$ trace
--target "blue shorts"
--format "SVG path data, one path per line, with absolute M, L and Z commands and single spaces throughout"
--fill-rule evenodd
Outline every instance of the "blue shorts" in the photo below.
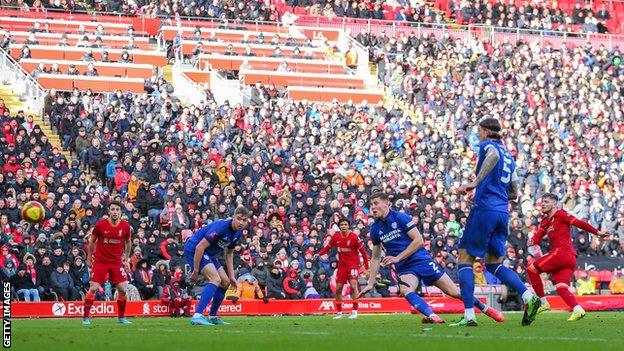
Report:
M 486 253 L 499 257 L 505 256 L 505 246 L 509 230 L 508 231 L 509 214 L 505 212 L 474 209 L 470 212 L 461 238 L 459 242 L 459 248 L 464 249 L 471 255 L 475 257 L 484 257 Z
M 205 252 L 201 259 L 200 264 L 200 273 L 207 264 L 212 264 L 215 266 L 216 270 L 219 270 L 222 266 L 217 258 L 213 257 L 212 257 L 206 253 Z M 184 252 L 184 256 L 187 264 L 189 265 L 192 270 L 194 266 L 194 251 L 189 251 L 185 250 Z
M 431 259 L 426 259 L 424 260 L 420 260 L 410 264 L 405 267 L 397 268 L 397 275 L 399 276 L 407 274 L 412 274 L 419 278 L 425 286 L 430 286 L 436 281 L 440 279 L 445 273 L 443 269 L 436 263 Z

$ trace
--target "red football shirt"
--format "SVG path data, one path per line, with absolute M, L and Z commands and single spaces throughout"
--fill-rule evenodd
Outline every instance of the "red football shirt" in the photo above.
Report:
M 355 233 L 349 232 L 345 237 L 339 232 L 332 235 L 330 242 L 318 253 L 319 257 L 327 253 L 336 245 L 338 252 L 338 268 L 351 270 L 360 267 L 360 264 L 358 252 L 361 254 L 364 261 L 364 267 L 368 270 L 368 257 L 363 244 L 359 238 Z
M 574 226 L 580 229 L 591 233 L 595 234 L 599 231 L 588 223 L 575 217 L 564 210 L 558 209 L 552 217 L 547 217 L 541 220 L 538 230 L 529 242 L 537 246 L 546 234 L 551 244 L 550 252 L 559 249 L 577 255 L 576 250 L 573 245 L 570 232 L 570 226 Z
M 108 219 L 102 219 L 95 224 L 92 234 L 96 239 L 96 244 L 94 254 L 94 262 L 101 263 L 120 263 L 124 248 L 124 242 L 131 237 L 131 227 L 128 222 L 121 219 L 117 226 L 113 226 Z

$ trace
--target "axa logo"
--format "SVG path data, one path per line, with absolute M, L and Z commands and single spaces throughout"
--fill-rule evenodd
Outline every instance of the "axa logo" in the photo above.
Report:
M 52 306 L 52 312 L 54 316 L 61 316 L 65 315 L 67 309 L 64 303 L 54 303 Z
M 333 301 L 322 301 L 318 309 L 320 311 L 326 311 L 333 310 L 335 309 Z

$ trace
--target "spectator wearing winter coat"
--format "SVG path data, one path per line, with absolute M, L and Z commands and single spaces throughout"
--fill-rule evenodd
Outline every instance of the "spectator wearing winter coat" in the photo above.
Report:
M 157 290 L 153 283 L 153 279 L 152 272 L 149 271 L 148 267 L 148 263 L 146 260 L 142 260 L 138 263 L 138 267 L 134 273 L 134 284 L 140 292 L 142 299 L 147 300 L 151 299 L 157 292 Z
M 283 283 L 283 272 L 278 266 L 273 266 L 267 279 L 267 297 L 272 298 L 281 299 L 285 299 L 286 297 L 284 290 Z
M 169 266 L 166 261 L 161 260 L 156 263 L 156 269 L 153 274 L 153 285 L 157 288 L 158 298 L 162 298 L 164 290 L 167 288 L 168 283 L 171 279 L 171 274 L 169 270 Z
M 313 279 L 313 285 L 316 290 L 321 298 L 329 298 L 333 297 L 330 287 L 330 281 L 326 273 L 323 269 L 319 269 Z
M 19 297 L 23 297 L 24 301 L 40 301 L 39 292 L 33 282 L 32 277 L 26 270 L 25 265 L 20 265 L 17 269 L 17 273 L 11 277 L 9 281 L 12 283 L 13 287 L 17 293 Z
M 302 297 L 302 289 L 304 288 L 304 284 L 302 280 L 299 276 L 298 270 L 295 268 L 291 268 L 288 275 L 284 278 L 283 282 L 283 286 L 285 294 L 286 294 L 286 298 L 291 299 L 298 299 Z
M 89 285 L 89 281 L 90 279 L 89 275 L 89 271 L 83 260 L 81 256 L 75 256 L 70 269 L 70 274 L 74 283 L 74 285 L 78 290 L 85 293 Z
M 80 295 L 77 288 L 74 285 L 73 279 L 69 273 L 69 263 L 65 262 L 66 263 L 59 264 L 54 272 L 52 272 L 51 277 L 52 289 L 56 292 L 58 296 L 64 300 L 69 301 L 75 301 L 79 299 Z
M 267 286 L 267 282 L 269 274 L 269 270 L 267 269 L 264 261 L 260 260 L 258 260 L 256 264 L 252 269 L 251 271 L 251 275 L 255 277 L 260 288 L 263 289 Z

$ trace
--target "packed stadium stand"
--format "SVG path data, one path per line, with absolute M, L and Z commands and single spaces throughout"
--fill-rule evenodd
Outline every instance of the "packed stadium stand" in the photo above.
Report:
M 14 281 L 18 270 L 26 270 L 41 299 L 81 299 L 89 282 L 84 260 L 85 237 L 110 201 L 117 198 L 124 203 L 124 215 L 134 228 L 131 281 L 143 299 L 161 298 L 164 287 L 188 273 L 182 254 L 183 237 L 215 219 L 229 216 L 237 205 L 248 205 L 254 217 L 234 255 L 237 276 L 252 276 L 269 298 L 333 297 L 336 254 L 311 259 L 336 230 L 341 215 L 349 219 L 369 250 L 370 215 L 367 200 L 374 188 L 390 191 L 394 207 L 412 215 L 436 260 L 457 283 L 457 244 L 469 211 L 469 203 L 457 194 L 457 187 L 474 173 L 479 144 L 474 125 L 482 117 L 496 117 L 504 123 L 506 146 L 517 159 L 521 198 L 513 207 L 505 263 L 526 279 L 526 267 L 534 258 L 525 241 L 539 223 L 539 196 L 550 191 L 560 196 L 565 209 L 612 235 L 604 242 L 583 232 L 572 232 L 580 263 L 574 278 L 579 294 L 624 293 L 624 203 L 622 190 L 624 169 L 624 70 L 619 49 L 621 37 L 597 33 L 578 21 L 577 6 L 562 0 L 554 11 L 566 26 L 566 37 L 542 25 L 549 13 L 535 5 L 521 11 L 541 14 L 524 24 L 518 19 L 504 31 L 485 28 L 499 3 L 477 2 L 478 12 L 466 14 L 473 1 L 326 2 L 321 1 L 242 3 L 243 9 L 213 6 L 172 10 L 168 1 L 141 7 L 122 2 L 112 10 L 131 16 L 66 13 L 42 9 L 0 9 L 0 169 L 1 279 Z M 621 32 L 622 3 L 615 1 L 588 5 L 611 34 Z M 388 267 L 382 269 L 371 297 L 394 296 L 398 291 L 395 273 Z M 31 199 L 45 205 L 47 220 L 31 226 L 20 218 L 20 206 Z M 477 269 L 479 291 L 503 293 L 494 276 Z M 72 276 L 65 286 L 51 276 L 59 264 Z M 113 292 L 107 284 L 97 298 L 113 299 Z M 435 296 L 440 290 L 423 286 L 423 293 Z M 503 6 L 508 14 L 513 1 Z M 604 4 L 612 15 L 601 13 Z

